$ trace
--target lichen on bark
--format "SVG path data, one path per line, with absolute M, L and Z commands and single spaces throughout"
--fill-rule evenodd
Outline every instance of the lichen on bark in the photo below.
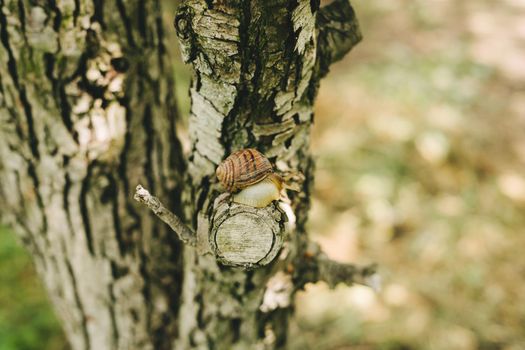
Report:
M 309 134 L 313 119 L 313 105 L 320 79 L 333 61 L 339 59 L 359 41 L 360 35 L 354 12 L 346 0 L 339 1 L 321 10 L 317 2 L 280 0 L 264 1 L 219 1 L 187 0 L 181 4 L 174 22 L 180 42 L 183 59 L 193 67 L 194 75 L 190 91 L 191 101 L 190 132 L 192 148 L 188 166 L 188 177 L 192 184 L 186 193 L 188 215 L 195 218 L 197 213 L 207 216 L 206 227 L 210 227 L 214 199 L 220 194 L 220 188 L 213 177 L 215 169 L 222 159 L 235 150 L 254 147 L 269 157 L 279 171 L 303 173 L 306 178 L 299 193 L 290 193 L 291 205 L 296 222 L 285 252 L 271 265 L 251 272 L 217 267 L 217 261 L 210 255 L 199 255 L 189 250 L 185 251 L 185 266 L 193 265 L 201 274 L 187 293 L 200 296 L 191 306 L 187 305 L 187 320 L 202 316 L 182 334 L 178 344 L 182 347 L 206 348 L 210 343 L 225 348 L 236 346 L 240 349 L 250 346 L 254 348 L 280 348 L 286 343 L 287 321 L 292 309 L 289 305 L 277 308 L 262 308 L 265 283 L 279 271 L 286 271 L 293 283 L 289 291 L 289 298 L 306 283 L 322 278 L 315 263 L 317 254 L 311 254 L 305 228 L 313 175 L 313 164 L 309 148 Z M 228 295 L 216 288 L 218 280 L 220 284 L 235 285 L 242 291 L 238 296 L 231 290 Z M 212 304 L 217 298 L 237 312 L 223 313 Z M 355 275 L 372 274 L 372 270 L 356 268 Z M 244 335 L 232 338 L 231 334 Z
M 38 3 L 25 1 L 0 0 L 0 173 L 1 219 L 14 228 L 33 257 L 36 268 L 45 285 L 73 349 L 167 348 L 175 336 L 182 279 L 180 254 L 183 246 L 168 230 L 146 212 L 140 211 L 130 195 L 134 184 L 143 180 L 160 195 L 171 197 L 170 208 L 177 208 L 181 182 L 178 172 L 184 165 L 175 135 L 173 85 L 165 54 L 158 2 L 126 1 L 106 2 L 86 0 Z

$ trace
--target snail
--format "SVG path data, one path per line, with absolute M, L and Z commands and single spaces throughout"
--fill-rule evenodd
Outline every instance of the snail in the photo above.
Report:
M 273 201 L 281 199 L 281 191 L 285 188 L 297 191 L 298 189 L 287 184 L 281 176 L 275 173 L 272 164 L 263 154 L 256 150 L 251 148 L 237 151 L 228 156 L 216 169 L 216 175 L 219 181 L 227 191 L 233 194 L 233 201 L 238 203 L 260 208 L 265 207 Z

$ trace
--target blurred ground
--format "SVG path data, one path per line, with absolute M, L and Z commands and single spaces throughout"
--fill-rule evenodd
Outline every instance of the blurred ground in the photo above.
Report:
M 37 278 L 28 253 L 23 250 L 17 243 L 13 234 L 4 228 L 0 226 L 0 350 L 11 350 L 42 349 L 57 350 L 64 349 L 65 340 L 58 323 L 52 312 L 41 283 Z
M 331 291 L 323 284 L 311 285 L 297 296 L 297 315 L 292 324 L 293 349 L 339 350 L 348 349 L 420 349 L 445 350 L 494 349 L 517 350 L 525 349 L 525 215 L 525 0 L 388 0 L 374 1 L 354 0 L 355 6 L 365 39 L 323 80 L 317 104 L 312 149 L 317 159 L 316 187 L 310 223 L 310 233 L 334 259 L 350 262 L 378 261 L 384 281 L 382 291 L 376 294 L 366 287 L 338 287 Z M 26 256 L 5 232 L 0 231 L 0 349 L 58 349 L 63 340 Z M 176 68 L 177 88 L 183 114 L 187 115 L 189 105 L 186 90 L 189 78 L 187 67 L 178 64 Z M 166 24 L 170 25 L 173 11 L 166 11 Z M 169 48 L 176 51 L 177 45 L 173 35 Z
M 325 285 L 312 286 L 298 297 L 297 314 L 294 332 L 298 349 L 525 349 L 525 228 L 525 1 L 384 0 L 371 2 L 353 1 L 366 39 L 339 63 L 322 83 L 317 105 L 312 150 L 317 156 L 316 194 L 310 219 L 310 233 L 333 258 L 351 262 L 377 261 L 385 281 L 379 295 L 364 287 L 339 287 L 330 292 Z

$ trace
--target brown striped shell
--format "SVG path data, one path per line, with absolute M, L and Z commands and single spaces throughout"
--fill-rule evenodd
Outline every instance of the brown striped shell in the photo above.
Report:
M 237 191 L 259 182 L 266 178 L 269 174 L 273 173 L 273 168 L 269 160 L 261 153 L 254 149 L 245 149 L 234 152 L 229 156 L 217 167 L 216 174 L 218 179 L 227 191 L 233 193 Z

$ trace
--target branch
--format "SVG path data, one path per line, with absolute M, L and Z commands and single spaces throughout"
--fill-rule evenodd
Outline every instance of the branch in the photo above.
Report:
M 328 71 L 331 64 L 343 58 L 355 45 L 361 41 L 362 37 L 357 19 L 354 11 L 348 0 L 336 0 L 330 4 L 321 8 L 317 14 L 318 40 L 318 60 L 320 77 L 323 77 Z
M 339 283 L 342 282 L 349 285 L 354 284 L 359 284 L 371 287 L 374 291 L 379 291 L 381 282 L 380 276 L 376 273 L 377 265 L 373 264 L 362 266 L 340 263 L 330 259 L 326 255 L 322 254 L 317 257 L 317 263 L 319 271 L 319 279 L 324 281 L 332 288 Z
M 284 308 L 289 307 L 291 302 L 293 293 L 299 289 L 303 288 L 306 283 L 314 283 L 320 281 L 326 282 L 331 289 L 339 283 L 344 283 L 348 285 L 359 284 L 370 287 L 377 293 L 380 289 L 381 279 L 376 270 L 376 264 L 362 266 L 340 263 L 330 259 L 323 253 L 318 245 L 309 241 L 309 246 L 306 252 L 295 262 L 295 266 L 290 263 L 286 271 L 279 271 L 268 280 L 262 304 L 259 309 L 264 313 L 270 312 L 278 308 Z
M 173 231 L 176 232 L 182 242 L 191 246 L 196 246 L 196 237 L 194 232 L 187 226 L 183 223 L 181 219 L 164 206 L 157 197 L 151 195 L 148 190 L 144 189 L 139 183 L 136 188 L 134 199 L 150 208 L 153 212 L 156 215 L 163 221 L 170 226 Z
M 338 283 L 344 283 L 348 285 L 357 284 L 368 286 L 377 291 L 380 289 L 381 279 L 377 272 L 377 264 L 371 264 L 362 266 L 351 264 L 341 263 L 330 259 L 321 250 L 317 244 L 312 244 L 303 257 L 305 270 L 300 272 L 303 280 L 301 284 L 303 285 L 309 282 L 325 281 L 331 288 L 335 287 Z

